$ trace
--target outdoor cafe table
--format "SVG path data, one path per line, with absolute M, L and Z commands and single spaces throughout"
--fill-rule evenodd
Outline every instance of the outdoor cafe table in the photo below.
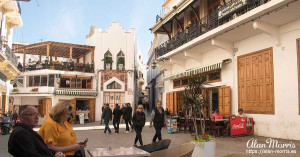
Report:
M 151 156 L 151 154 L 145 151 L 135 147 L 124 147 L 114 148 L 108 147 L 110 148 L 99 148 L 91 149 L 87 150 L 87 151 L 91 157 L 140 157 Z

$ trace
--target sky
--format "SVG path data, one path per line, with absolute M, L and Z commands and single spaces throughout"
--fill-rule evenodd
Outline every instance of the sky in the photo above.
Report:
M 143 62 L 146 63 L 148 50 L 152 41 L 154 36 L 149 29 L 155 24 L 156 16 L 160 14 L 164 0 L 32 0 L 29 2 L 21 2 L 21 15 L 23 23 L 23 27 L 18 27 L 14 29 L 13 42 L 37 43 L 43 41 L 54 41 L 78 44 L 85 44 L 85 37 L 89 32 L 91 24 L 104 31 L 105 31 L 112 22 L 119 22 L 127 32 L 131 28 L 135 28 L 137 33 L 138 42 L 138 46 L 143 56 Z

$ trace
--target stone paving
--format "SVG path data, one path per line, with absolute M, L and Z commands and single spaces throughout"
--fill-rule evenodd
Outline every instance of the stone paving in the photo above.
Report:
M 300 155 L 294 154 L 280 154 L 276 153 L 270 154 L 252 154 L 246 153 L 247 148 L 246 145 L 248 140 L 252 138 L 257 139 L 257 143 L 260 144 L 265 143 L 267 137 L 251 136 L 246 136 L 242 137 L 234 137 L 236 138 L 228 137 L 218 137 L 216 144 L 216 157 L 248 157 L 255 156 L 266 157 L 270 156 L 283 157 L 295 157 Z M 131 132 L 128 134 L 125 133 L 125 129 L 120 129 L 120 134 L 104 134 L 102 129 L 98 130 L 77 130 L 76 132 L 78 141 L 82 141 L 86 138 L 89 139 L 87 148 L 85 149 L 90 149 L 100 147 L 107 147 L 109 146 L 114 147 L 118 147 L 122 146 L 129 147 L 133 145 L 133 141 L 135 136 L 135 132 Z M 174 147 L 176 145 L 183 143 L 190 142 L 190 134 L 181 132 L 182 133 L 168 134 L 165 129 L 163 129 L 162 132 L 163 139 L 171 139 L 170 147 Z M 11 157 L 7 151 L 7 142 L 10 135 L 0 135 L 0 157 Z M 142 134 L 144 143 L 145 144 L 151 143 L 153 136 L 155 132 L 154 128 L 145 127 Z M 292 141 L 296 146 L 295 150 L 300 154 L 300 141 Z M 280 144 L 285 143 L 291 143 L 291 140 L 287 140 L 277 139 Z M 95 124 L 89 124 L 89 127 L 94 126 L 99 127 L 98 122 L 98 124 L 94 123 Z M 83 127 L 80 125 L 73 125 L 73 127 Z

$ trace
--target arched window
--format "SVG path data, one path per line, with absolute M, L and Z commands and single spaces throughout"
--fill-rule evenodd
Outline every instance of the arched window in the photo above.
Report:
M 117 70 L 125 70 L 125 56 L 123 52 L 121 50 L 117 55 Z
M 107 85 L 107 89 L 121 89 L 122 88 L 120 84 L 115 81 L 113 81 L 113 82 Z
M 107 70 L 112 70 L 112 64 L 113 60 L 112 59 L 112 55 L 109 50 L 104 54 L 104 60 L 103 58 L 104 62 L 104 69 Z

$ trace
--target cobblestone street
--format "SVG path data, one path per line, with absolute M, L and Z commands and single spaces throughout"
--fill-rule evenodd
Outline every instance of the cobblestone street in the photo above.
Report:
M 252 136 L 247 136 L 243 137 L 238 137 L 234 138 L 230 137 L 221 137 L 217 138 L 216 151 L 216 157 L 244 157 L 257 156 L 266 157 L 270 156 L 283 157 L 296 157 L 296 154 L 261 154 L 263 155 L 255 154 L 247 154 L 246 151 L 247 150 L 246 145 L 248 140 L 252 138 L 257 139 L 257 143 L 265 143 L 266 137 Z M 128 147 L 132 146 L 135 135 L 135 132 L 127 134 L 125 133 L 125 129 L 120 129 L 120 134 L 104 134 L 102 130 L 94 130 L 76 131 L 77 137 L 78 142 L 83 141 L 86 137 L 89 139 L 87 149 L 95 148 L 100 147 L 109 147 L 107 146 L 116 147 L 122 147 L 120 146 Z M 176 145 L 183 143 L 190 142 L 190 133 L 184 133 L 168 134 L 164 128 L 162 131 L 163 139 L 171 139 L 170 147 L 174 147 Z M 0 151 L 1 157 L 12 157 L 7 151 L 7 142 L 10 135 L 0 135 Z M 144 144 L 149 144 L 152 140 L 152 138 L 155 132 L 154 128 L 145 127 L 143 131 L 143 138 Z M 296 148 L 295 148 L 297 152 L 300 152 L 300 141 L 291 141 L 295 144 Z M 290 140 L 284 140 L 278 139 L 278 143 L 282 144 L 283 143 L 290 143 Z M 78 125 L 74 125 L 74 127 L 78 127 Z

